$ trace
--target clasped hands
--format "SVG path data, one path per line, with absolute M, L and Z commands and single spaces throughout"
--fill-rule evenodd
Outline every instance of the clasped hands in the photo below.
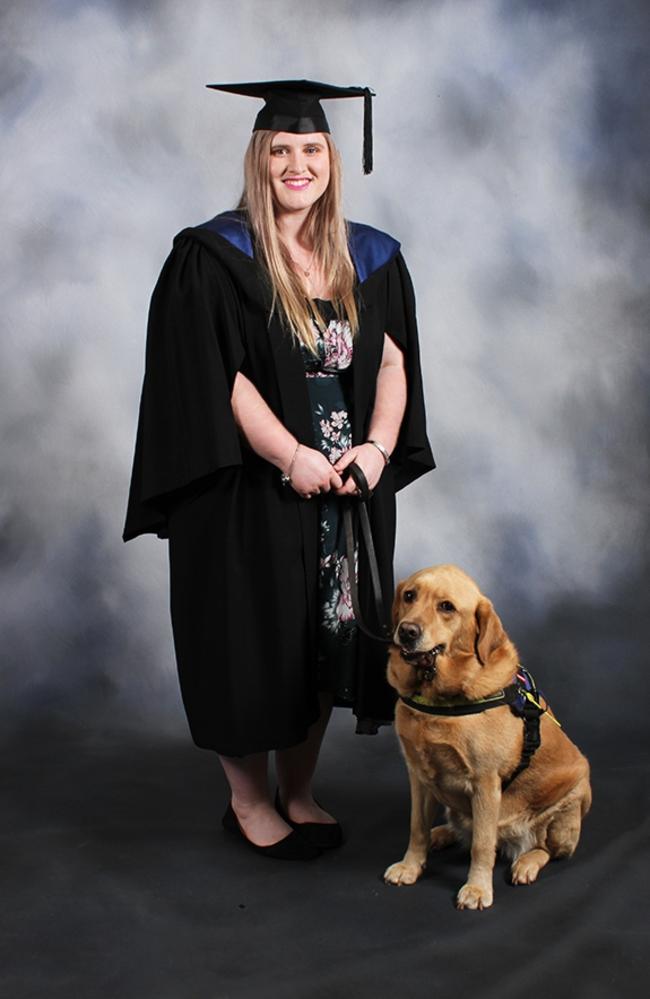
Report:
M 365 443 L 349 448 L 333 465 L 322 452 L 301 444 L 297 448 L 290 475 L 292 488 L 304 498 L 308 499 L 317 494 L 331 492 L 339 496 L 354 495 L 358 489 L 351 476 L 344 482 L 341 475 L 349 464 L 356 462 L 365 475 L 370 491 L 374 490 L 385 467 L 385 461 L 380 451 L 373 444 Z

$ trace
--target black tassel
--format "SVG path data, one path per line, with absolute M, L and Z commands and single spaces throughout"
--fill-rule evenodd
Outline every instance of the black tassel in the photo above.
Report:
M 372 97 L 375 93 L 369 88 L 364 88 L 364 112 L 363 135 L 363 171 L 366 175 L 372 172 L 373 166 L 372 120 Z

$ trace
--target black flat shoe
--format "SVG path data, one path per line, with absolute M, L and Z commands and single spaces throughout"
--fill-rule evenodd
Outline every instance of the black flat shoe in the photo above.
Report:
M 338 823 L 324 823 L 310 822 L 300 823 L 292 821 L 282 805 L 278 787 L 275 798 L 275 807 L 282 818 L 310 844 L 322 850 L 336 848 L 342 845 L 344 841 L 342 826 Z
M 235 834 L 257 853 L 271 858 L 287 860 L 310 860 L 320 856 L 322 851 L 318 847 L 311 843 L 298 832 L 294 830 L 278 842 L 266 846 L 256 845 L 245 835 L 230 802 L 222 818 L 222 824 L 225 829 Z

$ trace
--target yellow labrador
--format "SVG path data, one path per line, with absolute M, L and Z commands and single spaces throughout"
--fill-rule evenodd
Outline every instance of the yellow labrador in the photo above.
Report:
M 459 840 L 471 846 L 471 864 L 466 884 L 458 890 L 457 908 L 484 909 L 493 903 L 493 870 L 497 848 L 512 859 L 511 875 L 513 884 L 531 884 L 549 860 L 572 855 L 578 843 L 583 819 L 591 804 L 588 761 L 565 734 L 545 707 L 492 605 L 469 576 L 453 565 L 441 565 L 418 571 L 398 585 L 393 608 L 394 631 L 387 676 L 400 695 L 395 715 L 396 729 L 409 773 L 411 792 L 410 840 L 404 859 L 388 867 L 383 877 L 388 884 L 415 884 L 425 866 L 429 849 L 440 849 Z M 446 824 L 431 829 L 436 803 L 446 806 Z M 525 727 L 521 712 L 524 706 L 530 718 Z

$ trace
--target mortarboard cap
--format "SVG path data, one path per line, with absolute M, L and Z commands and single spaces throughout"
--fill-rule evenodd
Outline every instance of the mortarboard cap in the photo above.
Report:
M 356 97 L 364 97 L 364 122 L 363 167 L 365 174 L 372 172 L 372 98 L 374 91 L 367 87 L 342 87 L 306 80 L 286 80 L 232 84 L 207 84 L 209 88 L 246 96 L 257 97 L 265 101 L 255 120 L 253 131 L 265 129 L 295 133 L 330 132 L 329 124 L 320 103 L 321 99 Z

